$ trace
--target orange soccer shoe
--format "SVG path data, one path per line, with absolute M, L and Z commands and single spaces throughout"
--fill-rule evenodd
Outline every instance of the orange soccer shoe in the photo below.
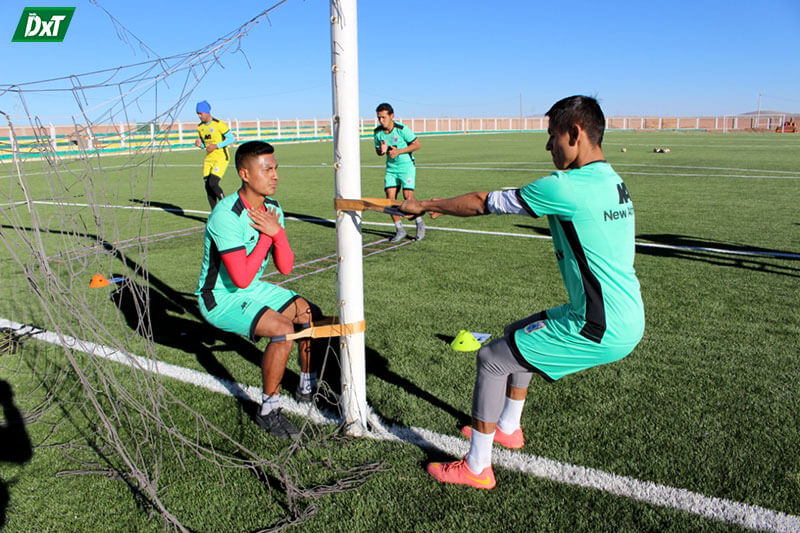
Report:
M 504 447 L 511 449 L 521 449 L 524 445 L 524 437 L 521 428 L 519 428 L 510 434 L 503 433 L 500 429 L 496 429 L 494 437 L 494 442 Z M 471 426 L 464 426 L 461 430 L 462 434 L 467 438 L 471 438 L 472 432 Z
M 426 469 L 428 473 L 440 482 L 467 485 L 479 489 L 491 489 L 495 487 L 496 481 L 491 465 L 487 467 L 479 474 L 474 474 L 467 465 L 465 459 L 453 462 L 445 463 L 432 462 L 427 465 Z

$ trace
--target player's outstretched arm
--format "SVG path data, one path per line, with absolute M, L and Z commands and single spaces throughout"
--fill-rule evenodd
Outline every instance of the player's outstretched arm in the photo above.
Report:
M 413 215 L 420 215 L 426 212 L 444 214 L 455 216 L 466 217 L 490 214 L 485 202 L 489 193 L 484 191 L 479 191 L 444 199 L 435 199 L 420 201 L 412 198 L 404 201 L 400 206 L 400 210 Z

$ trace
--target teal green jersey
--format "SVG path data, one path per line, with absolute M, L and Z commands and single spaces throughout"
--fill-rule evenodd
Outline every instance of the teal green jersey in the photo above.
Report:
M 639 341 L 644 331 L 644 313 L 639 284 L 634 268 L 635 242 L 635 220 L 633 203 L 623 181 L 606 161 L 599 161 L 565 172 L 558 171 L 520 188 L 518 196 L 524 208 L 535 217 L 547 215 L 559 268 L 568 293 L 570 319 L 579 325 L 579 334 L 590 341 L 614 344 Z
M 247 205 L 237 192 L 220 200 L 209 215 L 204 234 L 204 253 L 202 267 L 195 294 L 203 296 L 206 306 L 209 310 L 214 307 L 213 296 L 215 292 L 229 293 L 247 289 L 240 289 L 234 284 L 221 259 L 223 254 L 243 248 L 249 256 L 259 239 L 259 231 L 251 226 L 252 221 L 247 212 Z M 265 207 L 273 207 L 278 211 L 280 225 L 284 227 L 284 214 L 278 202 L 271 198 L 265 197 Z M 254 280 L 259 280 L 268 264 L 271 254 L 270 249 Z
M 386 141 L 387 147 L 405 148 L 415 140 L 416 136 L 409 128 L 396 121 L 393 128 L 390 132 L 386 132 L 381 125 L 374 129 L 374 138 L 375 148 L 379 149 L 382 141 Z M 393 170 L 415 164 L 415 160 L 412 153 L 403 153 L 395 158 L 391 158 L 386 154 L 386 164 L 387 170 Z

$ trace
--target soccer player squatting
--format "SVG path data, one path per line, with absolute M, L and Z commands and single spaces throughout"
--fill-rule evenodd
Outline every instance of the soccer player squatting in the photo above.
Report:
M 292 291 L 260 279 L 271 257 L 281 274 L 289 274 L 293 268 L 294 256 L 284 229 L 284 215 L 280 204 L 272 198 L 276 191 L 278 182 L 278 166 L 272 145 L 259 141 L 248 141 L 236 150 L 235 163 L 242 184 L 238 191 L 220 200 L 209 216 L 204 235 L 204 258 L 196 292 L 201 313 L 210 324 L 220 329 L 247 337 L 254 341 L 261 337 L 280 337 L 310 326 L 312 321 L 322 318 L 321 309 Z M 256 423 L 275 436 L 282 438 L 295 438 L 299 432 L 278 407 L 280 385 L 293 344 L 291 340 L 271 340 L 264 351 L 261 364 L 263 383 L 262 404 L 255 417 Z M 298 354 L 301 370 L 300 383 L 294 397 L 299 401 L 310 402 L 317 377 L 311 368 L 312 350 L 326 349 L 323 340 L 298 339 Z
M 464 217 L 489 214 L 512 214 L 535 217 L 547 216 L 559 269 L 569 297 L 567 304 L 540 312 L 506 326 L 503 337 L 479 349 L 472 408 L 472 426 L 465 426 L 461 432 L 470 439 L 470 450 L 462 460 L 449 463 L 429 462 L 427 472 L 441 482 L 461 484 L 490 490 L 496 483 L 491 464 L 492 443 L 513 449 L 521 448 L 525 443 L 520 421 L 527 390 L 534 373 L 550 381 L 596 366 L 619 360 L 631 353 L 643 336 L 645 321 L 639 283 L 634 270 L 635 236 L 633 205 L 625 183 L 605 160 L 601 147 L 605 124 L 603 112 L 595 99 L 584 96 L 572 96 L 556 102 L 546 114 L 549 118 L 547 149 L 551 154 L 556 171 L 519 189 L 493 192 L 474 192 L 451 198 L 420 201 L 412 198 L 404 201 L 399 209 L 411 214 L 438 213 Z

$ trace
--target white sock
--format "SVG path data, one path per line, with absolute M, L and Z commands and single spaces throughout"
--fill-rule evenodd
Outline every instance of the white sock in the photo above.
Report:
M 394 224 L 398 232 L 403 230 L 402 223 L 401 221 L 395 221 Z
M 312 372 L 308 373 L 301 371 L 300 375 L 299 390 L 304 393 L 311 393 L 316 386 L 317 376 L 316 372 Z
M 497 424 L 497 428 L 505 434 L 510 434 L 517 430 L 520 426 L 521 416 L 525 400 L 514 400 L 508 397 L 506 397 L 503 410 Z
M 278 402 L 279 395 L 277 394 L 270 396 L 262 392 L 262 404 L 260 410 L 260 415 L 264 416 L 268 414 L 279 407 L 279 400 Z
M 473 426 L 471 436 L 470 449 L 466 457 L 466 461 L 467 465 L 472 472 L 479 475 L 486 467 L 491 466 L 492 449 L 494 437 L 494 432 L 487 434 L 476 431 Z
M 424 222 L 422 218 L 423 217 L 420 217 L 416 219 L 415 223 L 417 228 L 424 227 Z

